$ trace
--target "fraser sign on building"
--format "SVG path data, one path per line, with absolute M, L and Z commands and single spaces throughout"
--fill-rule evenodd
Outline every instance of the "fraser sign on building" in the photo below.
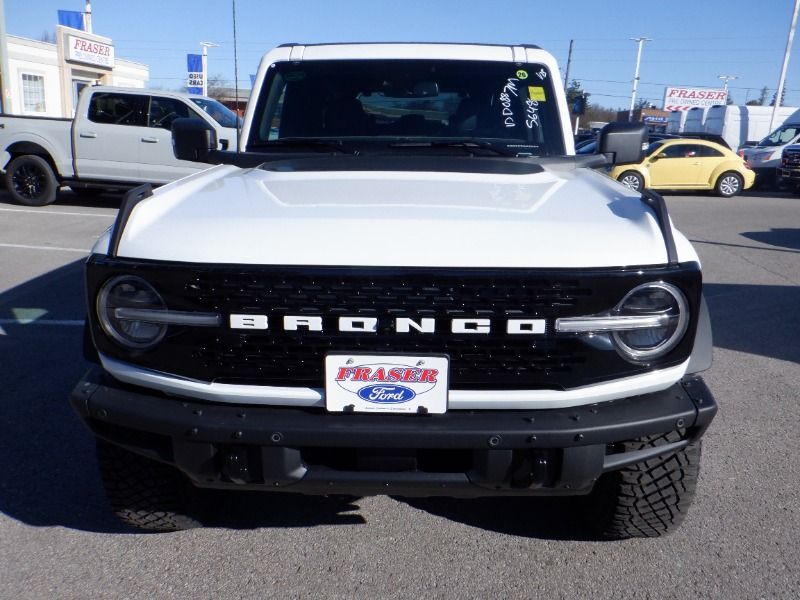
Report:
M 725 105 L 727 102 L 727 91 L 718 89 L 687 88 L 681 87 L 667 87 L 665 91 L 664 104 L 664 110 L 669 111 L 680 110 L 684 111 L 695 107 L 706 108 L 716 105 Z
M 67 39 L 67 59 L 72 61 L 101 67 L 114 68 L 115 59 L 114 46 L 100 41 L 69 35 Z

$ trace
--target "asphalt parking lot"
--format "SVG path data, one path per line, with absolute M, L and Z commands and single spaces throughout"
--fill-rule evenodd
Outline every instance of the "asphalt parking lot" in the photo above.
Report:
M 414 500 L 386 497 L 351 499 L 252 494 L 228 495 L 213 527 L 179 533 L 146 535 L 126 530 L 109 514 L 95 469 L 93 440 L 71 411 L 66 398 L 86 367 L 81 357 L 81 323 L 85 312 L 80 267 L 95 237 L 112 223 L 120 197 L 106 196 L 90 200 L 65 192 L 57 204 L 37 210 L 16 206 L 0 191 L 0 542 L 0 598 L 84 598 L 351 597 L 410 598 L 800 598 L 800 434 L 800 198 L 786 193 L 753 193 L 727 200 L 706 195 L 668 195 L 673 222 L 691 239 L 703 260 L 705 287 L 715 334 L 715 364 L 705 377 L 721 409 L 705 439 L 702 473 L 696 501 L 681 530 L 667 538 L 606 543 L 581 540 L 568 502 L 521 499 L 465 500 Z

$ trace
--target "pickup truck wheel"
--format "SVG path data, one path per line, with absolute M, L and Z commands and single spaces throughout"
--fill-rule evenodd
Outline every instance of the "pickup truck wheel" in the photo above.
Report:
M 732 197 L 738 194 L 742 189 L 743 184 L 742 177 L 736 173 L 732 172 L 724 172 L 718 179 L 715 186 L 715 190 L 718 195 L 722 197 Z
M 196 510 L 196 491 L 186 477 L 178 470 L 168 465 L 153 461 L 101 440 L 97 440 L 97 457 L 100 474 L 108 499 L 115 513 L 123 522 L 136 528 L 151 531 L 175 531 L 202 527 L 202 523 L 193 514 Z
M 625 171 L 619 176 L 618 181 L 627 187 L 638 192 L 644 188 L 644 181 L 641 175 L 634 171 Z
M 591 494 L 582 500 L 586 503 L 584 513 L 590 532 L 601 539 L 624 539 L 636 537 L 658 537 L 674 531 L 682 522 L 693 499 L 699 472 L 702 443 L 698 441 L 678 451 L 664 455 L 603 475 L 597 483 Z M 658 436 L 651 436 L 623 444 L 625 452 L 633 451 L 674 442 L 681 439 L 677 431 Z
M 28 206 L 45 206 L 55 201 L 57 191 L 59 186 L 54 173 L 49 163 L 41 157 L 36 155 L 25 155 L 15 158 L 10 162 L 6 171 L 6 186 L 13 199 L 18 203 Z

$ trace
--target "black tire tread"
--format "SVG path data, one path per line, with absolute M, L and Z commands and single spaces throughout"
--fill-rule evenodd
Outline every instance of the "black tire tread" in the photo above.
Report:
M 176 531 L 201 527 L 202 523 L 190 514 L 191 498 L 191 485 L 182 474 L 171 466 L 147 459 L 104 441 L 97 440 L 97 456 L 99 469 L 108 500 L 117 516 L 125 523 L 139 529 L 151 531 Z
M 56 199 L 59 186 L 52 165 L 43 157 L 38 155 L 30 154 L 24 155 L 14 156 L 7 166 L 5 177 L 6 189 L 16 203 L 26 206 L 37 207 L 41 207 L 53 203 Z M 24 164 L 26 162 L 30 163 L 42 170 L 46 181 L 46 188 L 44 193 L 40 196 L 36 198 L 27 198 L 21 195 L 14 189 L 13 181 L 13 176 L 20 164 Z
M 656 457 L 605 475 L 598 482 L 589 498 L 592 505 L 590 526 L 598 536 L 607 539 L 625 539 L 635 537 L 657 537 L 670 533 L 679 527 L 683 521 L 694 497 L 700 468 L 701 442 L 698 441 L 676 452 Z M 648 437 L 624 443 L 625 452 L 638 450 L 679 441 L 681 436 L 680 432 L 674 431 L 666 434 Z

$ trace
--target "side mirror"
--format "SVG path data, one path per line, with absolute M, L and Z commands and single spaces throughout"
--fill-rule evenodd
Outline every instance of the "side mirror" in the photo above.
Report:
M 217 149 L 217 140 L 216 131 L 207 123 L 203 120 L 198 118 L 178 118 L 173 121 L 172 128 L 173 153 L 177 159 L 197 162 L 209 162 L 209 153 Z
M 598 152 L 606 156 L 610 163 L 615 165 L 640 163 L 644 158 L 646 149 L 648 145 L 648 131 L 645 125 L 638 123 L 627 123 L 617 122 L 606 125 L 599 134 L 598 147 Z

